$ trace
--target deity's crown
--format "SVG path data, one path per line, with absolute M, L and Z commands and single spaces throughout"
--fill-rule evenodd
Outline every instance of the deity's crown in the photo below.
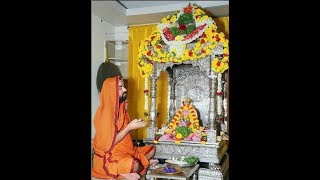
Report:
M 190 103 L 192 101 L 188 98 L 184 98 L 183 102 L 186 102 Z

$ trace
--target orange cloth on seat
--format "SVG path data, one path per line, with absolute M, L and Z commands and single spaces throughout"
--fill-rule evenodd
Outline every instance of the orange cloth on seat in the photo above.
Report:
M 132 173 L 135 161 L 138 161 L 144 168 L 138 173 L 143 174 L 149 165 L 149 161 L 146 156 L 154 147 L 152 146 L 134 147 L 131 137 L 129 133 L 121 141 L 116 144 L 115 143 L 117 133 L 124 129 L 130 123 L 130 118 L 126 108 L 126 102 L 124 102 L 119 105 L 119 77 L 112 78 L 109 78 L 104 81 L 100 96 L 100 104 L 96 112 L 94 119 L 94 125 L 96 132 L 93 141 L 94 154 L 93 161 L 92 176 L 99 178 L 115 178 L 122 177 L 118 174 L 123 174 Z

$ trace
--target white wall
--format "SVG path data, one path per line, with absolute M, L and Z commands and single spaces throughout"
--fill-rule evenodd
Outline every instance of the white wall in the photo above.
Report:
M 115 39 L 118 41 L 128 41 L 129 39 L 129 34 L 128 27 L 126 26 L 121 26 L 119 27 L 115 27 Z M 115 57 L 128 60 L 128 44 L 123 44 L 123 49 L 121 50 L 115 50 Z M 122 73 L 123 76 L 123 71 L 121 71 Z M 126 71 L 125 73 L 127 73 Z
M 115 27 L 107 22 L 103 21 L 99 18 L 93 14 L 91 15 L 91 23 L 92 21 L 91 28 L 92 35 L 91 50 L 91 102 L 91 113 L 92 129 L 91 133 L 93 138 L 95 131 L 93 124 L 93 119 L 97 108 L 99 103 L 99 95 L 96 86 L 96 77 L 98 68 L 101 63 L 104 62 L 105 57 L 104 42 L 106 39 L 106 33 L 114 34 L 115 32 Z M 110 57 L 111 55 L 112 52 L 109 52 Z
M 115 63 L 119 68 L 123 77 L 123 78 L 127 79 L 128 78 L 128 55 L 129 53 L 128 44 L 124 44 L 122 50 L 119 50 L 115 49 L 115 56 L 116 58 L 125 59 L 127 60 L 127 62 L 117 62 Z M 126 26 L 118 26 L 120 27 L 115 27 L 115 39 L 119 41 L 128 41 L 129 39 L 129 34 L 128 27 Z

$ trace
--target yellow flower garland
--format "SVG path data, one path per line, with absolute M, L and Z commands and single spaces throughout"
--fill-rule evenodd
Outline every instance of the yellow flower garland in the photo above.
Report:
M 161 42 L 161 35 L 158 27 L 146 40 L 140 42 L 138 56 L 139 60 L 138 65 L 142 77 L 149 77 L 153 70 L 153 62 L 164 63 L 170 62 L 177 63 L 181 63 L 185 61 L 189 61 L 198 60 L 207 56 L 211 54 L 212 50 L 214 50 L 220 41 L 223 45 L 223 53 L 221 60 L 215 57 L 214 58 L 211 65 L 212 69 L 215 73 L 222 73 L 228 69 L 229 51 L 229 41 L 225 37 L 223 32 L 217 33 L 217 27 L 215 23 L 213 23 L 207 26 L 203 34 L 199 37 L 195 43 L 195 46 L 191 48 L 187 48 L 185 44 L 181 44 L 180 49 L 183 53 L 177 57 L 177 49 L 175 48 L 170 52 L 165 50 Z M 193 5 L 193 15 L 197 23 L 209 18 L 204 12 L 204 11 Z M 161 20 L 161 23 L 166 24 L 170 24 L 174 23 L 177 19 L 177 12 L 172 15 L 169 15 Z M 183 38 L 180 34 L 174 38 L 177 42 L 181 42 Z

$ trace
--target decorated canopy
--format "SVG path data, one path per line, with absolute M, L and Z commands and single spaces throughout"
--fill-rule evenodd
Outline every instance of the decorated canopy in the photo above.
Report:
M 169 63 L 180 64 L 186 61 L 195 61 L 203 59 L 204 57 L 211 56 L 211 66 L 214 73 L 222 73 L 228 69 L 229 53 L 228 39 L 226 39 L 223 32 L 218 33 L 216 24 L 213 19 L 206 14 L 202 9 L 194 4 L 190 4 L 181 10 L 174 13 L 163 18 L 157 26 L 157 29 L 146 39 L 140 42 L 138 57 L 139 58 L 138 65 L 142 77 L 149 77 L 153 70 L 153 65 L 155 62 L 162 63 Z M 213 53 L 218 46 L 223 47 L 222 52 L 218 54 Z

